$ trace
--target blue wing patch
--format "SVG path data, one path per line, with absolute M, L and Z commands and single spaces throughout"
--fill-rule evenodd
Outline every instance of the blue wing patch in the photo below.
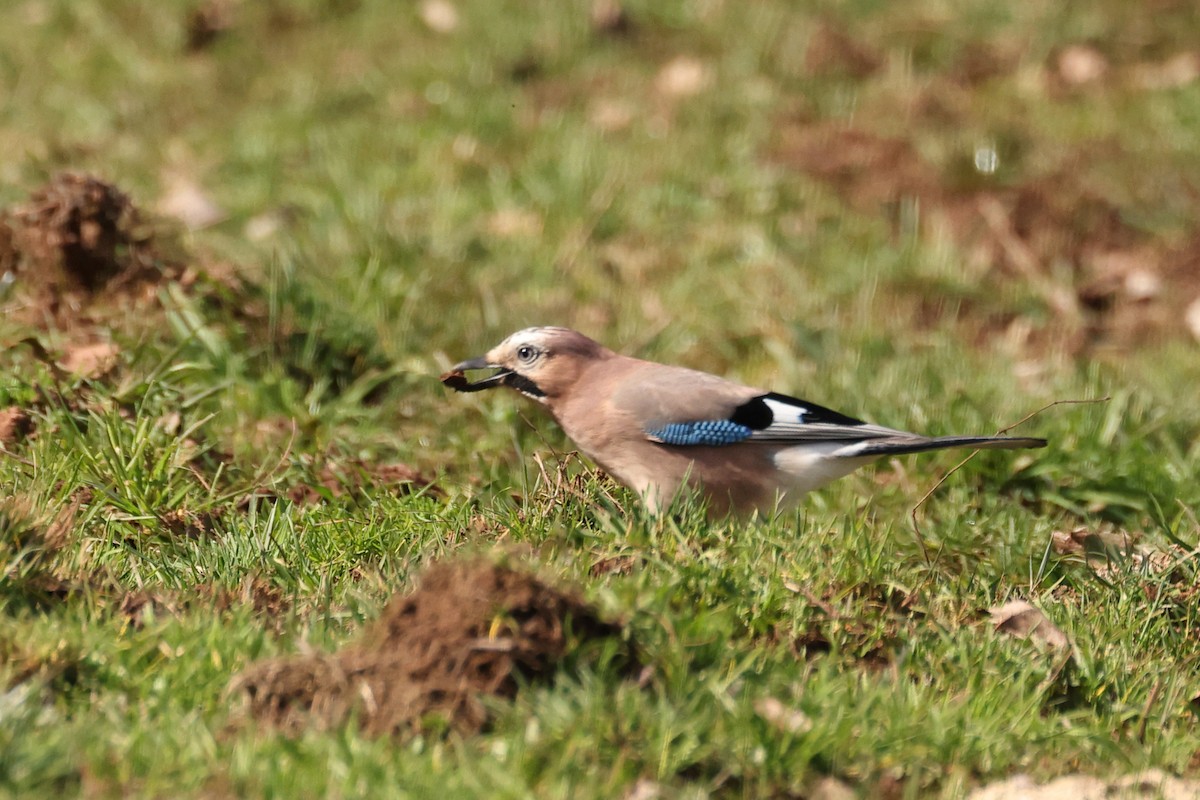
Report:
M 730 420 L 707 420 L 701 421 L 668 424 L 646 431 L 647 438 L 669 445 L 690 446 L 719 446 L 731 444 L 746 440 L 754 431 L 749 427 Z

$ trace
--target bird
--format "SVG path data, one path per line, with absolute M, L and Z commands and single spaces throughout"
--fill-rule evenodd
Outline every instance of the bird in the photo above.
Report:
M 805 495 L 882 457 L 952 448 L 993 449 L 1041 448 L 1047 445 L 1046 439 L 997 436 L 925 436 L 868 423 L 800 398 L 740 384 L 709 373 L 621 355 L 569 327 L 530 327 L 511 334 L 483 356 L 459 362 L 440 378 L 447 387 L 465 393 L 505 386 L 545 406 L 576 447 L 616 480 L 636 492 L 653 514 L 668 508 L 683 491 L 701 494 L 709 516 L 767 514 L 796 503 Z M 494 369 L 494 374 L 472 382 L 467 372 Z

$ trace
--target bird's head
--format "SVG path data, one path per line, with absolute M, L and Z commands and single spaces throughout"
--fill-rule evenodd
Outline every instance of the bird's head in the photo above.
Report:
M 519 331 L 511 335 L 483 356 L 460 362 L 441 378 L 444 384 L 458 391 L 471 392 L 502 386 L 507 386 L 542 403 L 547 403 L 566 394 L 589 363 L 613 354 L 597 342 L 571 329 L 559 327 L 534 327 Z M 495 368 L 495 374 L 471 383 L 466 377 L 466 371 Z

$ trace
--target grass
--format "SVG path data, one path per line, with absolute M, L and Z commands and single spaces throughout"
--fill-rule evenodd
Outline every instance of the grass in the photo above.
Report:
M 230 300 L 263 311 L 248 322 L 233 307 L 164 285 L 161 319 L 105 322 L 122 363 L 107 379 L 60 377 L 19 340 L 32 335 L 58 355 L 74 335 L 0 318 L 0 405 L 30 409 L 38 434 L 0 457 L 0 681 L 0 793 L 15 796 L 268 796 L 627 797 L 654 785 L 663 797 L 804 796 L 821 776 L 835 775 L 864 797 L 955 797 L 1013 773 L 1122 775 L 1149 767 L 1197 778 L 1196 542 L 1200 361 L 1185 335 L 1079 350 L 1065 344 L 1082 326 L 1052 304 L 1079 276 L 1047 255 L 1042 284 L 974 267 L 960 239 L 928 234 L 932 203 L 858 204 L 839 186 L 773 157 L 786 124 L 830 120 L 911 142 L 942 181 L 1017 187 L 1067 168 L 1063 204 L 1097 190 L 1145 240 L 1167 249 L 1188 240 L 1196 211 L 1198 82 L 1148 91 L 1121 77 L 1187 47 L 1188 8 L 1148 16 L 1117 3 L 879 7 L 862 3 L 627 3 L 633 34 L 595 32 L 585 3 L 458 2 L 459 28 L 432 34 L 415 9 L 374 1 L 297 0 L 235 5 L 234 26 L 202 52 L 184 52 L 186 3 L 26 0 L 0 9 L 0 201 L 15 204 L 59 169 L 93 170 L 151 208 L 176 175 L 198 184 L 226 213 L 222 223 L 183 237 L 182 252 L 202 268 L 232 261 L 258 288 Z M 920 540 L 908 513 L 957 462 L 952 454 L 902 459 L 840 481 L 776 520 L 710 523 L 693 507 L 656 520 L 577 458 L 553 424 L 515 396 L 451 396 L 433 377 L 515 329 L 538 323 L 570 324 L 630 354 L 680 363 L 800 395 L 881 424 L 933 433 L 995 431 L 1058 399 L 1110 399 L 1049 408 L 1019 429 L 1053 443 L 1032 455 L 982 454 L 953 475 L 919 508 Z M 482 735 L 370 740 L 348 727 L 290 738 L 240 722 L 225 686 L 256 658 L 345 644 L 432 560 L 479 552 L 513 558 L 625 620 L 651 667 L 640 686 L 604 663 L 567 665 L 552 686 L 527 686 Z M 409 463 L 435 476 L 443 494 L 397 492 L 387 484 L 298 504 L 284 490 L 318 480 L 324 462 Z M 1052 548 L 1052 533 L 1079 527 L 1127 532 L 1155 551 L 1184 545 L 1172 571 L 1123 557 L 1102 572 Z M 992 631 L 981 611 L 1015 597 L 1035 601 L 1075 644 L 1068 657 Z M 812 67 L 803 57 L 820 21 L 838 25 L 883 60 L 869 76 Z M 1038 82 L 1065 45 L 1088 41 L 1108 58 L 1110 79 L 1060 94 Z M 955 77 L 965 56 L 987 47 L 1019 53 L 992 78 L 964 88 Z M 702 80 L 694 89 L 663 89 L 661 68 L 677 56 L 697 59 Z M 1002 167 L 993 179 L 960 172 L 981 140 L 998 142 Z M 1019 340 L 997 330 L 996 319 L 1026 321 L 1045 336 Z M 806 717 L 795 729 L 761 711 L 768 698 Z M 920 111 L 922 98 L 942 103 L 949 119 Z

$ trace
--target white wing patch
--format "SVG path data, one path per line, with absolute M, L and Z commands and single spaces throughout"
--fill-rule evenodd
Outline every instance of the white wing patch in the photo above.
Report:
M 807 407 L 781 402 L 775 399 L 765 398 L 764 402 L 774 415 L 773 425 L 786 424 L 806 424 L 806 417 L 810 412 Z
M 899 435 L 904 433 L 895 430 L 862 422 L 818 406 L 809 407 L 800 402 L 788 402 L 792 398 L 776 395 L 767 395 L 761 401 L 772 413 L 772 422 L 765 428 L 754 431 L 750 439 L 764 441 L 833 441 L 860 440 Z

